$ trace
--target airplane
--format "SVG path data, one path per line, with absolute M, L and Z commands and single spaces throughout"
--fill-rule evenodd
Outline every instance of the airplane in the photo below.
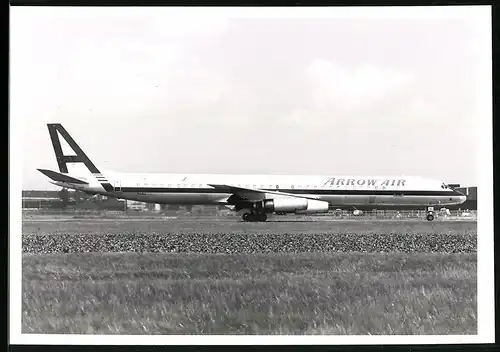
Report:
M 426 219 L 430 221 L 434 220 L 434 206 L 461 204 L 466 201 L 466 196 L 441 181 L 422 177 L 398 176 L 382 177 L 291 175 L 259 175 L 128 173 L 105 170 L 96 167 L 61 124 L 51 123 L 47 125 L 60 172 L 44 169 L 36 169 L 50 179 L 52 184 L 65 188 L 122 199 L 140 201 L 148 203 L 186 205 L 223 205 L 240 214 L 244 222 L 262 222 L 267 220 L 267 214 L 312 214 L 327 213 L 330 209 L 340 206 L 425 206 L 427 212 Z M 60 136 L 65 143 L 61 144 Z

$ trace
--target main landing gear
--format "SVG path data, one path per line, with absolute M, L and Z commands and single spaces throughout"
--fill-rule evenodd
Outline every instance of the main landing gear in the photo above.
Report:
M 267 219 L 267 215 L 264 213 L 249 213 L 247 212 L 242 215 L 242 217 L 243 221 L 248 222 L 265 222 Z
M 426 219 L 429 221 L 433 221 L 434 219 L 434 207 L 427 207 L 427 212 Z

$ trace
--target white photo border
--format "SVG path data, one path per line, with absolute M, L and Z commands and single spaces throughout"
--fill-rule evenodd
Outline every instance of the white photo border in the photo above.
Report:
M 477 88 L 477 101 L 480 108 L 478 139 L 480 142 L 477 169 L 479 175 L 478 190 L 478 291 L 477 295 L 478 309 L 478 335 L 412 336 L 283 336 L 237 335 L 212 336 L 180 335 L 93 335 L 25 334 L 21 333 L 22 301 L 22 208 L 21 204 L 22 178 L 23 138 L 30 138 L 24 135 L 22 119 L 10 118 L 9 178 L 9 207 L 10 211 L 9 234 L 10 343 L 28 345 L 36 344 L 93 345 L 216 345 L 291 344 L 334 344 L 343 345 L 390 344 L 441 344 L 494 343 L 495 331 L 494 291 L 493 204 L 492 89 L 491 6 L 412 6 L 410 7 L 294 7 L 266 8 L 250 7 L 238 8 L 205 8 L 201 7 L 189 8 L 168 7 L 162 9 L 206 16 L 210 15 L 234 18 L 376 18 L 384 19 L 397 18 L 433 18 L 437 19 L 460 18 L 474 18 L 478 24 L 476 29 L 481 38 L 477 45 L 477 51 L 481 56 L 480 71 L 480 83 Z M 17 16 L 40 11 L 66 11 L 71 7 L 11 7 L 11 18 L 14 22 Z M 140 11 L 144 12 L 158 11 L 158 8 L 110 7 L 98 8 L 78 7 L 75 11 Z M 15 112 L 15 106 L 9 109 Z

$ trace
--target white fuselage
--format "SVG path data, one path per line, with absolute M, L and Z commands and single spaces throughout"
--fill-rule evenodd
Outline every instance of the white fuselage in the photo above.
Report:
M 331 206 L 360 206 L 364 205 L 411 206 L 419 205 L 424 206 L 458 204 L 465 202 L 465 196 L 444 185 L 442 181 L 424 178 L 403 176 L 376 177 L 342 176 L 239 175 L 209 174 L 156 174 L 120 173 L 106 171 L 96 179 L 90 175 L 74 175 L 80 179 L 87 181 L 89 185 L 78 185 L 60 182 L 53 182 L 57 185 L 96 194 L 101 194 L 118 198 L 154 203 L 192 205 L 225 204 L 232 193 L 222 193 L 209 184 L 223 184 L 229 186 L 299 194 L 303 197 L 326 201 Z M 105 190 L 102 185 L 103 182 L 110 184 L 112 189 Z M 270 195 L 266 194 L 266 198 L 276 198 L 276 194 Z

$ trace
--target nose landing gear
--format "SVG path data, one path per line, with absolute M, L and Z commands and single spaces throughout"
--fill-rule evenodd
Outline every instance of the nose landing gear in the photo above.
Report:
M 434 207 L 427 207 L 427 212 L 426 219 L 429 221 L 433 221 L 434 219 Z

